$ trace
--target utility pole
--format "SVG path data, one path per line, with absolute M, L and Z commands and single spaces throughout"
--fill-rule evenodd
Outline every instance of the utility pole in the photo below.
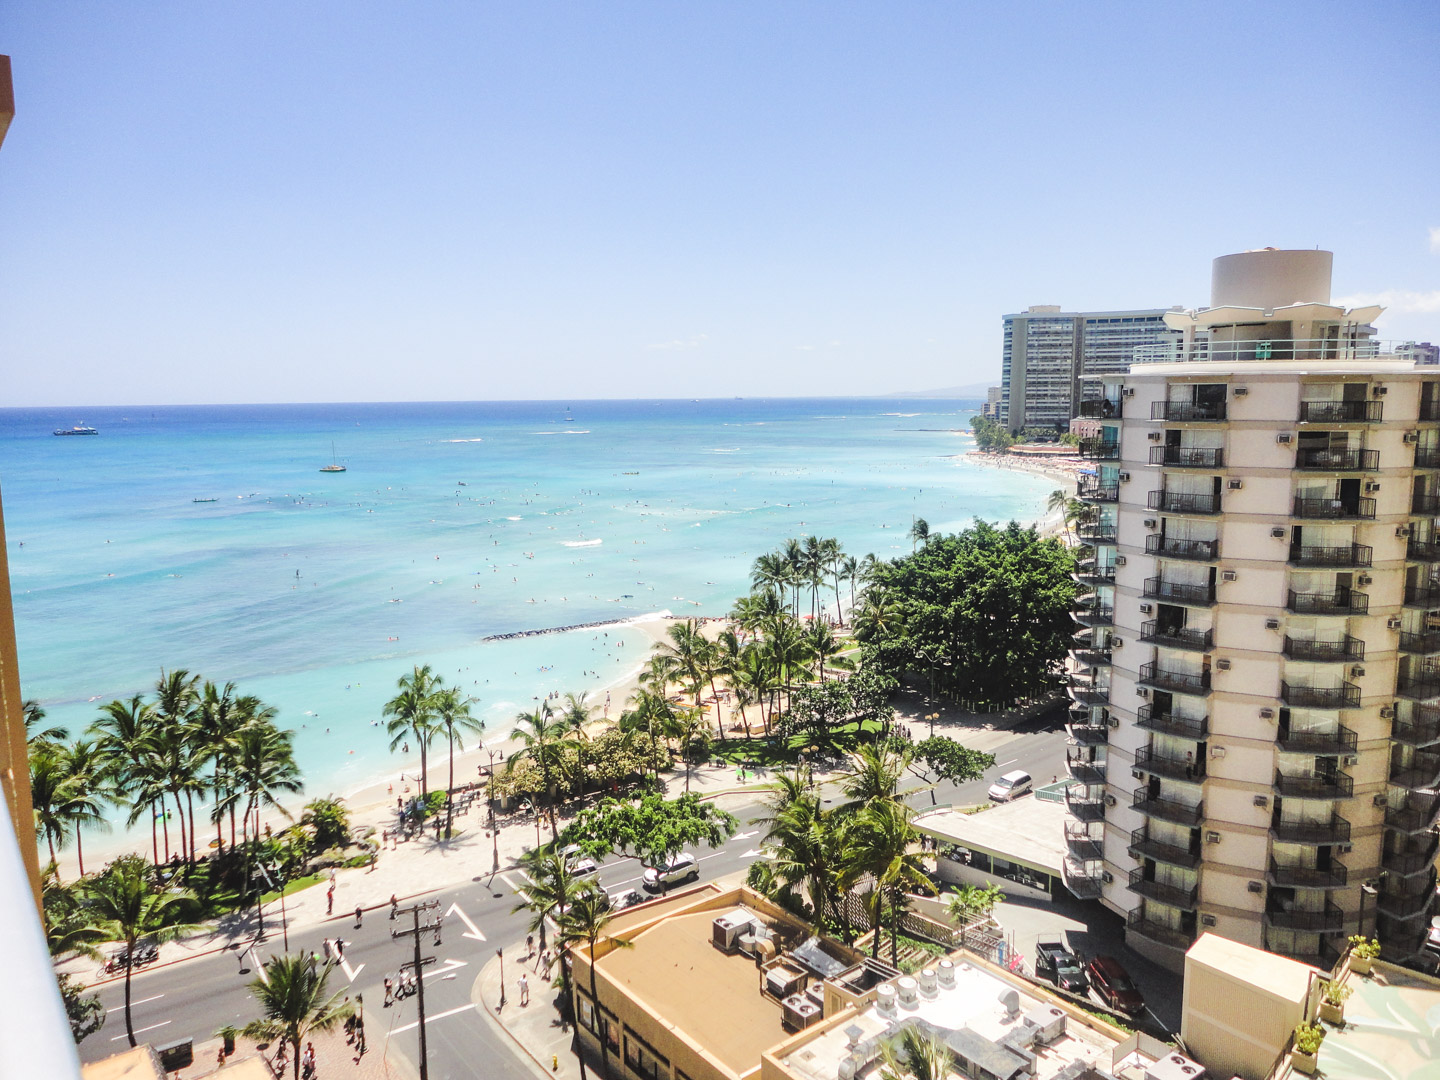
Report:
M 392 939 L 408 935 L 413 936 L 414 959 L 411 963 L 402 964 L 401 968 L 413 968 L 417 992 L 420 1059 L 420 1080 L 429 1080 L 428 1073 L 423 968 L 436 962 L 436 957 L 421 957 L 420 935 L 424 933 L 434 932 L 436 946 L 441 945 L 441 928 L 444 917 L 438 914 L 439 900 L 430 900 L 398 911 L 399 915 L 412 914 L 413 928 L 391 930 Z M 433 922 L 421 923 L 421 912 L 437 911 Z

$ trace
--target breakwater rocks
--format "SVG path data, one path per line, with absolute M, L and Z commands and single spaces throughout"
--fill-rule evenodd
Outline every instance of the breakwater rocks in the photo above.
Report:
M 629 619 L 599 621 L 545 628 L 540 628 L 486 636 L 480 639 L 482 643 L 534 637 L 588 629 L 610 628 L 628 625 L 647 619 L 658 618 L 673 618 L 672 614 L 667 611 Z

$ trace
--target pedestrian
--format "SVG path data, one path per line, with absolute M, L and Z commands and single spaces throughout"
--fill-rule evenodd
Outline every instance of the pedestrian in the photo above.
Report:
M 322 948 L 324 956 L 327 961 L 331 959 L 332 951 L 330 939 L 322 939 Z
M 360 928 L 362 924 L 362 918 L 363 910 L 362 906 L 357 904 L 355 911 L 355 928 Z
M 382 846 L 388 845 L 390 837 L 389 830 L 382 830 Z
M 384 980 L 384 1007 L 390 1007 L 393 1001 L 394 989 L 390 978 L 386 977 Z
M 333 910 L 335 887 L 333 884 L 327 889 L 327 915 L 333 914 Z
M 376 868 L 378 861 L 378 849 L 373 849 L 370 854 L 369 871 L 373 872 Z
M 333 946 L 336 960 L 343 963 L 344 959 L 344 943 L 342 939 L 334 939 Z
M 395 893 L 391 895 L 390 902 L 390 913 L 389 917 L 392 921 L 396 919 L 398 914 L 398 899 Z
M 534 938 L 533 934 L 528 934 L 526 941 L 526 949 L 527 947 L 526 959 L 528 959 L 534 955 Z
M 519 979 L 520 1004 L 527 1007 L 529 998 L 529 989 L 527 976 L 522 972 Z

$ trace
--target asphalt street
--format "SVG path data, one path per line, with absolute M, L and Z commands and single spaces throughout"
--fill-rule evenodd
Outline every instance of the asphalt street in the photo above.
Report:
M 538 1071 L 498 1026 L 476 1014 L 470 993 L 482 967 L 503 948 L 507 991 L 514 995 L 523 957 L 528 912 L 513 912 L 526 883 L 522 874 L 512 868 L 493 878 L 482 872 L 466 884 L 422 897 L 439 905 L 423 914 L 422 922 L 444 915 L 440 945 L 431 933 L 422 936 L 423 954 L 437 958 L 425 970 L 428 1053 L 432 1080 L 473 1076 L 481 1062 L 486 1076 L 533 1080 Z M 241 1027 L 259 1014 L 248 987 L 264 959 L 282 950 L 282 935 L 275 932 L 254 948 L 234 949 L 134 974 L 131 1009 L 137 1039 L 159 1045 L 190 1037 L 199 1045 L 226 1023 Z M 407 917 L 392 923 L 384 910 L 367 912 L 357 929 L 352 916 L 290 933 L 289 948 L 323 953 L 322 939 L 344 939 L 344 961 L 334 976 L 343 992 L 362 998 L 367 1037 L 372 1053 L 384 1049 L 388 1040 L 412 1062 L 418 1061 L 417 1003 L 414 995 L 386 1009 L 382 982 L 414 957 L 410 938 L 392 939 L 391 929 L 412 925 Z M 927 790 L 916 779 L 908 800 L 919 809 L 936 803 L 970 804 L 985 801 L 985 788 L 1004 771 L 1022 767 L 1042 783 L 1063 772 L 1066 736 L 1049 716 L 1022 724 L 996 751 L 997 764 L 981 780 Z M 718 850 L 697 850 L 703 882 L 741 871 L 759 855 L 760 832 L 750 822 L 760 810 L 758 800 L 735 809 L 741 824 L 735 836 Z M 105 1026 L 79 1047 L 82 1060 L 94 1061 L 126 1048 L 122 980 L 99 990 L 108 1014 Z M 610 859 L 601 868 L 598 881 L 608 891 L 641 885 L 642 867 L 633 859 Z M 827 802 L 843 798 L 835 784 L 823 789 Z M 531 993 L 540 998 L 544 984 L 531 972 Z

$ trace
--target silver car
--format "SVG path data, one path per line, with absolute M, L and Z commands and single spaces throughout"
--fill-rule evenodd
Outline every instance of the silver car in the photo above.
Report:
M 698 860 L 693 854 L 687 852 L 676 856 L 667 866 L 646 868 L 643 880 L 645 888 L 653 890 L 698 879 L 699 873 Z

